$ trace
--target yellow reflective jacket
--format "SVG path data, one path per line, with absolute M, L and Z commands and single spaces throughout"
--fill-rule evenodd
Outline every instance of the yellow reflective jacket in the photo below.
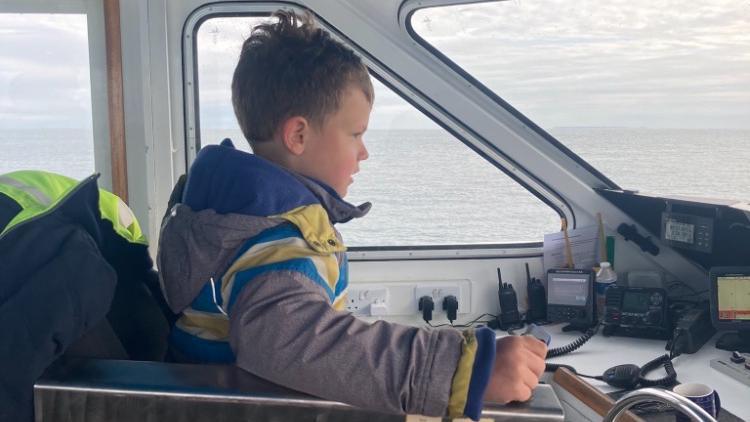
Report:
M 53 207 L 80 183 L 76 180 L 59 174 L 35 170 L 23 170 L 0 175 L 0 193 L 4 194 L 20 205 L 21 211 L 0 231 L 0 235 L 22 222 L 44 213 Z M 111 222 L 115 232 L 129 242 L 144 245 L 148 243 L 131 209 L 117 196 L 99 188 L 99 206 L 102 218 Z

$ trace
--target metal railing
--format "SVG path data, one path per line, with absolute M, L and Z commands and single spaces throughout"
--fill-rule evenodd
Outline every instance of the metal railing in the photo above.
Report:
M 686 398 L 671 391 L 652 388 L 643 388 L 627 394 L 618 400 L 613 407 L 605 416 L 603 422 L 613 422 L 623 413 L 635 405 L 647 402 L 655 401 L 673 406 L 676 410 L 685 414 L 693 421 L 708 422 L 716 422 L 716 420 L 703 409 L 699 406 Z

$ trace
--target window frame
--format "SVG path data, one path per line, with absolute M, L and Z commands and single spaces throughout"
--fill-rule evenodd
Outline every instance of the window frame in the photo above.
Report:
M 111 146 L 110 140 L 108 92 L 105 35 L 105 22 L 103 2 L 95 0 L 62 0 L 51 2 L 44 0 L 7 0 L 0 5 L 0 13 L 51 14 L 78 14 L 86 16 L 87 28 L 87 41 L 89 61 L 89 86 L 91 106 L 91 131 L 93 142 L 93 149 L 94 171 L 100 175 L 98 185 L 106 189 L 112 189 L 113 180 L 112 175 Z
M 185 134 L 186 168 L 194 160 L 200 147 L 199 94 L 197 51 L 197 33 L 203 23 L 212 18 L 265 16 L 282 7 L 299 12 L 310 12 L 321 27 L 330 32 L 333 38 L 342 42 L 357 53 L 362 59 L 372 76 L 484 159 L 509 177 L 567 221 L 570 227 L 575 227 L 575 216 L 572 208 L 564 198 L 469 127 L 465 125 L 409 83 L 319 15 L 312 9 L 296 3 L 264 2 L 241 2 L 237 3 L 215 3 L 199 7 L 190 13 L 183 26 L 182 39 L 183 97 Z M 350 259 L 361 261 L 399 260 L 468 259 L 489 259 L 540 256 L 543 243 L 541 239 L 537 242 L 503 242 L 484 244 L 428 245 L 410 246 L 371 246 L 349 247 Z

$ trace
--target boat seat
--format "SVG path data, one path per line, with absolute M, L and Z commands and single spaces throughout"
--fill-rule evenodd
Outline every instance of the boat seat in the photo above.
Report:
M 87 331 L 83 336 L 72 343 L 65 351 L 64 356 L 73 357 L 82 357 L 108 359 L 128 359 L 128 354 L 120 340 L 107 319 L 103 319 Z
M 141 360 L 146 361 L 164 361 L 167 351 L 169 331 L 175 317 L 168 308 L 158 288 L 158 274 L 151 269 L 143 280 L 125 279 L 118 279 L 110 309 L 106 317 L 90 329 L 67 349 L 65 355 L 71 357 L 80 357 Z
M 135 360 L 163 361 L 167 351 L 169 331 L 175 319 L 175 315 L 171 313 L 168 308 L 158 285 L 158 276 L 156 271 L 150 270 L 145 275 L 144 279 L 136 280 L 119 280 L 107 319 L 127 353 L 129 358 Z

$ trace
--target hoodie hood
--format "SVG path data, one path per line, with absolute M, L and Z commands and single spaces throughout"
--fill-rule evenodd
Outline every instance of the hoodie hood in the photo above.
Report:
M 202 148 L 189 171 L 182 202 L 196 212 L 211 208 L 220 214 L 233 213 L 256 216 L 270 216 L 279 215 L 300 207 L 319 203 L 324 207 L 333 223 L 345 222 L 364 215 L 368 212 L 371 206 L 370 202 L 355 206 L 343 200 L 333 189 L 321 182 L 293 172 L 261 157 L 235 149 L 231 141 L 227 138 L 219 145 L 211 145 Z
M 237 256 L 238 251 L 247 240 L 274 226 L 291 223 L 301 232 L 311 248 L 322 255 L 345 250 L 332 224 L 366 215 L 370 208 L 370 203 L 355 206 L 343 200 L 329 187 L 318 181 L 292 172 L 258 156 L 236 150 L 228 139 L 221 144 L 203 147 L 190 169 L 182 195 L 182 202 L 177 204 L 167 213 L 162 224 L 157 259 L 162 290 L 172 311 L 178 313 L 188 306 L 210 279 L 218 282 Z

